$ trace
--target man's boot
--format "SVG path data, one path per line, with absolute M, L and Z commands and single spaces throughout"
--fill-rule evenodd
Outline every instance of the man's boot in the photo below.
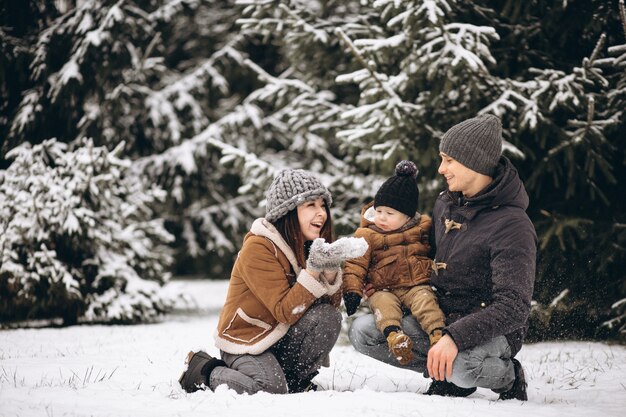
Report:
M 527 392 L 527 384 L 525 378 L 524 372 L 520 362 L 514 358 L 510 360 L 513 362 L 514 369 L 515 375 L 515 379 L 511 388 L 507 391 L 500 393 L 499 399 L 502 400 L 516 399 L 522 401 L 528 401 Z
M 424 395 L 434 395 L 450 397 L 466 397 L 470 395 L 476 391 L 476 387 L 468 388 L 463 388 L 459 387 L 452 383 L 447 381 L 441 381 L 433 380 L 433 381 Z

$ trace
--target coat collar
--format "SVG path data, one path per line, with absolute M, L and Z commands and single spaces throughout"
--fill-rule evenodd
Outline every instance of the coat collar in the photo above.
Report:
M 464 198 L 460 192 L 454 192 L 446 191 L 442 192 L 447 199 L 449 204 L 455 211 L 458 214 L 469 220 L 477 216 L 480 211 L 487 210 L 496 209 L 502 206 L 511 206 L 518 207 L 525 211 L 528 207 L 529 199 L 522 182 L 515 168 L 508 158 L 501 156 L 493 182 L 475 196 L 470 198 Z
M 258 218 L 253 223 L 250 230 L 251 233 L 258 236 L 264 237 L 271 241 L 286 256 L 292 267 L 296 275 L 298 275 L 301 269 L 297 262 L 295 255 L 292 250 L 272 223 L 271 223 L 264 218 Z

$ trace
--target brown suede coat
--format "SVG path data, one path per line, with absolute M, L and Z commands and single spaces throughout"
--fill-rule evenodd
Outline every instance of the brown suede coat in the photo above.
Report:
M 321 274 L 319 279 L 314 278 L 298 265 L 293 252 L 273 225 L 264 219 L 257 219 L 253 224 L 251 230 L 246 236 L 232 271 L 226 300 L 220 316 L 215 336 L 215 344 L 219 349 L 232 354 L 260 354 L 280 340 L 287 332 L 290 326 L 299 320 L 314 302 L 326 300 L 338 307 L 341 301 L 341 292 L 342 278 L 340 269 L 336 270 L 337 275 L 333 284 L 329 284 L 325 274 Z M 327 271 L 329 276 L 336 271 Z
M 418 214 L 403 227 L 395 231 L 385 232 L 378 229 L 372 220 L 373 202 L 363 207 L 361 214 L 361 224 L 355 233 L 355 237 L 364 237 L 369 245 L 367 252 L 361 257 L 347 261 L 344 267 L 344 292 L 353 292 L 363 296 L 363 287 L 365 283 L 371 283 L 376 290 L 400 288 L 428 284 L 432 261 L 427 256 L 430 250 L 429 237 L 432 222 L 430 216 Z

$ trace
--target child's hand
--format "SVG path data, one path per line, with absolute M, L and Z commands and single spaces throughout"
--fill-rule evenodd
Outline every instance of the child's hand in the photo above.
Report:
M 344 293 L 343 297 L 346 308 L 347 315 L 350 316 L 354 314 L 358 308 L 360 304 L 361 300 L 361 296 L 353 292 L 349 292 L 345 294 Z

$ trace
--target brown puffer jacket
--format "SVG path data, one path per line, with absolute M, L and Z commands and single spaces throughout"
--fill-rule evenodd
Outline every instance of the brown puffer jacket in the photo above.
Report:
M 293 252 L 273 225 L 264 219 L 256 219 L 246 237 L 232 271 L 226 300 L 220 315 L 217 329 L 215 333 L 215 344 L 219 349 L 232 354 L 260 354 L 280 340 L 287 332 L 291 325 L 297 322 L 314 302 L 328 300 L 338 308 L 341 300 L 341 287 L 342 283 L 341 270 L 337 269 L 336 279 L 330 285 L 323 272 L 318 280 L 314 278 L 305 270 L 300 268 Z
M 429 237 L 432 222 L 430 216 L 418 214 L 403 227 L 395 231 L 385 232 L 377 228 L 373 221 L 373 201 L 362 208 L 361 215 L 361 224 L 355 233 L 355 237 L 364 237 L 369 245 L 367 252 L 361 257 L 347 261 L 344 267 L 344 292 L 353 292 L 363 296 L 363 287 L 365 283 L 371 283 L 376 290 L 408 287 L 428 283 L 432 262 L 427 256 L 430 250 Z

